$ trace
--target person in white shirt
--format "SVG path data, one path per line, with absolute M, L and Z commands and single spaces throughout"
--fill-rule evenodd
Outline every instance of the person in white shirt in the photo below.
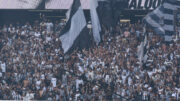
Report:
M 53 23 L 48 20 L 48 22 L 46 24 L 47 31 L 48 33 L 52 31 L 54 25 L 53 24 Z
M 6 25 L 4 25 L 2 30 L 3 32 L 7 32 L 8 30 L 8 29 Z
M 47 35 L 46 40 L 47 43 L 53 39 L 49 36 L 48 37 Z
M 5 62 L 2 62 L 0 66 L 1 66 L 2 72 L 5 73 L 6 71 L 6 66 Z
M 82 84 L 83 84 L 83 80 L 81 79 L 76 79 L 76 90 L 80 89 L 79 88 L 79 85 Z
M 37 80 L 36 83 L 36 88 L 39 89 L 40 89 L 41 80 Z
M 78 99 L 80 95 L 78 92 L 75 96 L 75 101 L 80 101 Z
M 57 79 L 55 78 L 51 78 L 51 82 L 53 85 L 53 87 L 57 87 L 56 86 Z
M 34 34 L 36 37 L 40 37 L 41 33 L 40 35 L 40 32 L 35 32 Z

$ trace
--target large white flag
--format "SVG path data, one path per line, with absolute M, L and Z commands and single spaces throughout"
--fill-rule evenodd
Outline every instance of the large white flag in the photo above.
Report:
M 97 0 L 90 0 L 90 11 L 92 24 L 93 32 L 93 36 L 96 43 L 97 43 L 98 45 L 101 40 L 100 34 L 101 30 L 101 27 L 99 19 L 97 12 L 98 2 Z

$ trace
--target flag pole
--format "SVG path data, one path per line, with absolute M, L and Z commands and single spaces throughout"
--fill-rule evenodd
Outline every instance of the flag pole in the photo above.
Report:
M 146 25 L 144 25 L 143 28 L 143 40 L 141 40 L 141 43 L 138 47 L 138 52 L 137 52 L 140 64 L 140 66 L 144 66 L 142 65 L 146 62 L 146 58 L 144 54 L 146 54 L 144 50 L 146 49 L 147 43 L 147 38 L 146 29 Z
M 143 45 L 144 43 L 143 48 L 143 64 L 146 63 L 147 59 L 147 46 L 148 42 L 147 37 L 148 39 L 148 34 L 146 32 L 146 23 L 143 27 L 144 40 Z

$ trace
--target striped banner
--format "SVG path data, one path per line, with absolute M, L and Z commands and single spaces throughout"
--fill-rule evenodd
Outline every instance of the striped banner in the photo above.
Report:
M 175 11 L 180 8 L 180 1 L 174 0 L 166 0 L 164 3 L 152 12 L 147 15 L 144 19 L 145 24 L 146 24 L 151 27 L 153 28 L 153 29 L 156 33 L 157 34 L 161 35 L 165 37 L 165 40 L 171 41 L 172 39 L 172 35 L 176 34 L 175 33 L 174 22 L 174 11 Z

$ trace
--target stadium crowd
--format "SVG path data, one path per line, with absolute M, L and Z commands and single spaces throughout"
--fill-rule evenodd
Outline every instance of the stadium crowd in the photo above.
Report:
M 149 35 L 148 39 L 150 48 L 148 54 L 147 64 L 143 65 L 140 64 L 137 54 L 137 49 L 142 39 L 143 26 L 139 23 L 133 24 L 119 24 L 113 31 L 105 30 L 102 39 L 103 41 L 97 46 L 93 46 L 87 50 L 85 49 L 81 51 L 75 50 L 72 54 L 64 55 L 61 46 L 61 42 L 59 39 L 59 29 L 62 29 L 65 24 L 64 22 L 57 22 L 53 23 L 49 21 L 47 22 L 41 22 L 37 21 L 32 25 L 28 23 L 21 25 L 19 23 L 7 25 L 4 25 L 0 30 L 0 100 L 38 100 L 61 101 L 180 101 L 180 41 L 176 40 L 169 44 L 164 43 L 161 37 L 156 35 L 150 30 L 148 31 Z

